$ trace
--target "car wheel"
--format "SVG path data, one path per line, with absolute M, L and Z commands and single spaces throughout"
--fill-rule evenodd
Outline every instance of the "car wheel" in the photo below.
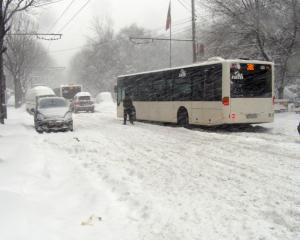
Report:
M 189 118 L 188 113 L 186 109 L 180 109 L 178 113 L 177 120 L 178 125 L 182 127 L 187 128 L 189 127 Z
M 36 132 L 40 133 L 41 135 L 43 132 L 43 130 L 35 124 L 35 128 Z

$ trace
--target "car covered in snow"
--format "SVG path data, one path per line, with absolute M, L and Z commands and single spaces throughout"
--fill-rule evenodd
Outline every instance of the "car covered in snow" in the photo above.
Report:
M 55 96 L 55 95 L 54 91 L 50 88 L 45 86 L 37 86 L 28 90 L 25 97 L 26 107 L 27 112 L 31 114 L 33 113 L 36 106 L 38 100 L 43 97 Z
M 90 93 L 88 92 L 80 92 L 75 95 L 71 104 L 70 107 L 71 110 L 76 113 L 80 111 L 89 112 L 94 112 L 95 109 L 94 102 Z
M 48 132 L 53 131 L 66 130 L 73 131 L 73 123 L 72 112 L 70 112 L 68 102 L 64 98 L 60 97 L 45 97 L 38 100 L 35 110 L 33 111 L 34 115 L 34 122 L 35 128 L 37 132 L 41 133 L 45 131 Z

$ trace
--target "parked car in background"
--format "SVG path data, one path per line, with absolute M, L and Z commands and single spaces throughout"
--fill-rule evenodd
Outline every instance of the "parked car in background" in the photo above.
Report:
M 32 88 L 27 91 L 25 98 L 26 109 L 28 113 L 32 114 L 36 108 L 37 103 L 40 98 L 45 97 L 54 97 L 55 95 L 54 91 L 50 88 L 45 86 L 39 86 Z
M 80 111 L 89 112 L 94 112 L 95 109 L 94 102 L 92 99 L 91 94 L 87 92 L 80 92 L 76 94 L 70 106 L 71 110 L 76 113 Z
M 73 122 L 72 113 L 69 109 L 69 104 L 64 98 L 60 97 L 45 97 L 38 100 L 35 110 L 33 110 L 34 116 L 34 122 L 35 128 L 37 132 L 41 133 L 45 131 L 48 132 L 52 131 L 65 130 L 73 131 Z

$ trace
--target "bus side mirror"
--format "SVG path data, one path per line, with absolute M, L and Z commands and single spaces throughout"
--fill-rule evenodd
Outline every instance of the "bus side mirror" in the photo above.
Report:
M 114 92 L 117 93 L 117 86 L 114 86 Z

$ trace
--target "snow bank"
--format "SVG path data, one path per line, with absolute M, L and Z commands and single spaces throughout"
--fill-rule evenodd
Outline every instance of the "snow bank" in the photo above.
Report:
M 189 130 L 181 128 L 167 127 L 137 122 L 133 125 L 124 126 L 115 116 L 115 104 L 102 103 L 98 104 L 100 112 L 93 114 L 79 114 L 74 116 L 75 131 L 66 133 L 44 134 L 38 135 L 33 128 L 33 118 L 25 113 L 24 109 L 9 109 L 9 119 L 6 126 L 0 126 L 0 239 L 7 240 L 96 240 L 100 239 L 113 240 L 158 240 L 169 239 L 192 240 L 230 240 L 234 239 L 247 240 L 257 239 L 274 240 L 291 240 L 300 239 L 300 178 L 299 174 L 300 164 L 299 136 L 295 132 L 300 115 L 289 113 L 277 114 L 274 123 L 257 126 L 263 131 L 243 132 L 213 132 L 200 129 Z
M 106 113 L 110 113 L 112 117 L 114 115 L 115 118 L 116 114 L 116 105 L 113 100 L 112 95 L 110 92 L 102 92 L 97 95 L 96 100 L 95 108 L 97 112 Z

